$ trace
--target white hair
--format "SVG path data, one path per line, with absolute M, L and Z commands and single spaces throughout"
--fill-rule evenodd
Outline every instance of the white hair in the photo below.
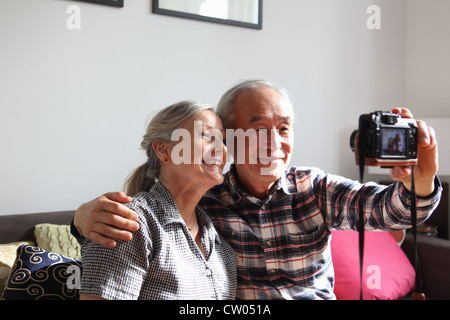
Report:
M 155 182 L 155 179 L 159 177 L 160 167 L 160 160 L 157 155 L 152 146 L 153 142 L 158 140 L 167 141 L 171 141 L 172 133 L 179 128 L 188 120 L 205 110 L 209 110 L 213 111 L 213 107 L 207 104 L 195 101 L 181 101 L 163 109 L 156 114 L 152 119 L 149 124 L 146 132 L 141 143 L 141 147 L 146 153 L 148 158 L 147 162 L 143 164 L 139 167 L 130 175 L 125 184 L 126 193 L 131 196 L 141 191 L 148 191 Z
M 244 80 L 238 83 L 228 90 L 221 98 L 217 106 L 216 111 L 217 114 L 221 119 L 223 123 L 224 129 L 233 129 L 234 115 L 234 103 L 237 96 L 241 93 L 248 90 L 254 90 L 260 88 L 269 88 L 274 90 L 280 94 L 288 103 L 292 117 L 292 121 L 294 121 L 294 114 L 291 100 L 288 92 L 285 88 L 274 85 L 272 82 L 266 80 L 258 79 L 247 79 L 249 80 Z

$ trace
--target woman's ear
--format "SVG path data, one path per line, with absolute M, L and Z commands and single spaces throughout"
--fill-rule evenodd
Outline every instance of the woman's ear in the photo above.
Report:
M 169 162 L 171 158 L 170 151 L 171 149 L 166 141 L 156 140 L 152 142 L 152 147 L 159 159 L 163 162 Z

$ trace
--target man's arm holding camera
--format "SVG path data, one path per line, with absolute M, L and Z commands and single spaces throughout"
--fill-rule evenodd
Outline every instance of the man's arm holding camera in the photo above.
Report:
M 435 179 L 438 169 L 438 146 L 435 132 L 432 128 L 427 126 L 425 122 L 421 121 L 417 121 L 418 128 L 418 132 L 417 136 L 418 140 L 418 164 L 415 168 L 414 173 L 415 191 L 417 196 L 422 197 L 426 197 L 433 193 L 435 186 Z M 391 177 L 397 181 L 401 181 L 407 190 L 411 191 L 411 179 L 412 167 L 396 167 L 391 170 Z M 399 114 L 405 118 L 414 118 L 409 109 L 396 108 L 391 111 Z
M 136 230 L 140 227 L 136 221 L 137 217 L 136 213 L 123 204 L 131 201 L 131 198 L 120 192 L 111 192 L 80 206 L 77 211 L 74 218 L 73 223 L 80 235 L 106 247 L 115 247 L 116 243 L 114 239 L 126 241 L 131 239 L 132 235 L 131 232 Z M 438 168 L 438 149 L 436 137 L 434 130 L 426 125 L 423 121 L 417 121 L 418 127 L 418 164 L 414 172 L 415 188 L 417 197 L 426 197 L 432 194 L 435 190 L 435 179 Z M 391 177 L 397 181 L 401 181 L 407 190 L 411 191 L 411 167 L 397 167 L 391 170 Z M 399 114 L 405 118 L 414 118 L 408 109 L 402 109 L 398 108 L 391 111 Z

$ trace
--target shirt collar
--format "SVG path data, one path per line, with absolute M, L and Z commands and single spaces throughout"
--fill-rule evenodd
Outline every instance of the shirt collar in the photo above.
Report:
M 159 199 L 158 202 L 163 202 L 166 207 L 170 207 L 170 209 L 164 210 L 164 205 L 162 208 L 162 212 L 158 215 L 161 225 L 166 225 L 175 223 L 185 225 L 185 223 L 179 211 L 178 207 L 169 192 L 163 184 L 159 180 L 151 187 L 150 193 L 154 193 L 155 199 Z M 209 217 L 203 209 L 197 204 L 196 209 L 197 218 L 201 228 L 205 228 L 214 236 L 215 240 L 221 243 L 220 238 Z
M 255 203 L 265 203 L 269 201 L 275 194 L 287 195 L 294 193 L 291 191 L 287 182 L 286 172 L 277 180 L 271 188 L 268 198 L 264 200 L 259 199 L 247 193 L 244 189 L 241 183 L 240 183 L 235 164 L 232 164 L 226 176 L 226 180 L 229 185 L 231 195 L 234 202 L 238 202 L 243 197 Z

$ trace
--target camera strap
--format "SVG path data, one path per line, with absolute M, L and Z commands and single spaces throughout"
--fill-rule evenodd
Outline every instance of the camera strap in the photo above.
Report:
M 360 300 L 363 300 L 363 269 L 364 247 L 365 220 L 364 207 L 364 200 L 362 192 L 359 199 L 358 208 L 358 221 L 357 228 L 359 235 L 359 249 L 360 271 Z M 365 160 L 364 156 L 360 152 L 359 156 L 360 182 L 363 183 L 364 176 Z
M 414 248 L 414 258 L 415 280 L 415 289 L 411 296 L 412 300 L 426 300 L 425 294 L 423 293 L 419 259 L 418 255 L 417 236 L 417 216 L 416 199 L 414 175 L 414 166 L 412 166 L 411 183 L 411 219 Z M 360 300 L 363 300 L 363 272 L 364 250 L 364 236 L 365 228 L 364 199 L 362 194 L 359 199 L 358 208 L 358 223 L 357 227 L 359 235 L 359 247 L 360 269 Z M 359 157 L 360 175 L 360 180 L 363 184 L 365 162 L 364 156 L 360 155 Z
M 413 165 L 411 169 L 412 170 L 411 179 L 411 220 L 413 237 L 414 249 L 414 258 L 415 280 L 415 290 L 412 294 L 412 300 L 425 300 L 426 298 L 424 293 L 422 289 L 422 284 L 420 266 L 418 254 L 417 235 L 417 217 L 416 198 L 414 176 L 415 167 Z

